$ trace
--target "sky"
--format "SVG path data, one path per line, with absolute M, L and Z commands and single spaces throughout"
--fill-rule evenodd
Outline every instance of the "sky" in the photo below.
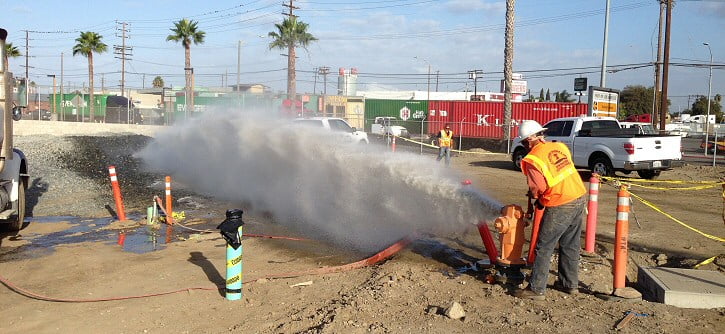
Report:
M 88 85 L 88 67 L 86 57 L 72 55 L 72 46 L 82 30 L 100 33 L 110 50 L 94 56 L 95 86 L 118 90 L 121 77 L 121 61 L 113 56 L 113 45 L 122 45 L 121 22 L 127 23 L 126 45 L 133 48 L 126 64 L 126 87 L 147 89 L 156 75 L 161 76 L 167 86 L 180 87 L 184 85 L 184 50 L 180 44 L 166 40 L 175 21 L 185 18 L 197 21 L 200 29 L 206 32 L 205 43 L 191 46 L 191 59 L 197 86 L 217 87 L 236 84 L 239 71 L 239 83 L 261 83 L 277 91 L 286 91 L 286 50 L 269 49 L 269 33 L 283 20 L 288 9 L 280 0 L 218 1 L 155 0 L 145 1 L 1 1 L 0 27 L 9 31 L 8 40 L 25 55 L 26 34 L 28 30 L 29 78 L 50 91 L 53 73 L 60 79 L 62 53 L 64 86 L 72 88 Z M 358 90 L 427 90 L 430 78 L 430 91 L 473 91 L 473 80 L 469 80 L 468 70 L 483 70 L 483 77 L 477 80 L 477 91 L 499 91 L 503 68 L 505 1 L 481 0 L 314 0 L 294 2 L 299 20 L 309 24 L 308 31 L 319 39 L 297 53 L 297 92 L 324 92 L 322 75 L 315 76 L 316 68 L 328 66 L 327 93 L 335 93 L 338 68 L 358 69 Z M 587 77 L 589 85 L 600 86 L 606 0 L 520 0 L 515 3 L 514 71 L 524 75 L 532 94 L 537 95 L 540 90 L 573 92 L 574 77 Z M 677 0 L 672 16 L 670 62 L 684 65 L 669 68 L 671 112 L 687 109 L 692 95 L 707 95 L 710 54 L 703 42 L 709 43 L 713 58 L 712 95 L 725 93 L 725 0 Z M 656 57 L 659 11 L 659 0 L 611 0 L 607 57 L 606 88 L 621 89 L 628 85 L 654 86 L 654 70 L 651 64 Z M 22 76 L 25 71 L 25 57 L 10 59 L 10 70 Z

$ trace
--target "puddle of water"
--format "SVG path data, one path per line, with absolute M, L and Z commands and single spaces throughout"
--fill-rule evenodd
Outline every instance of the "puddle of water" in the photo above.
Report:
M 27 257 L 38 257 L 47 255 L 53 252 L 55 247 L 59 245 L 68 245 L 86 242 L 102 242 L 106 244 L 119 244 L 123 251 L 135 253 L 146 253 L 163 249 L 171 242 L 175 241 L 173 228 L 161 224 L 137 226 L 124 229 L 103 229 L 116 220 L 110 217 L 94 218 L 88 218 L 69 216 L 45 216 L 43 217 L 29 217 L 30 224 L 43 224 L 66 223 L 71 227 L 60 231 L 45 233 L 22 232 L 15 238 L 29 241 L 27 245 L 19 246 L 24 250 L 28 250 Z M 129 220 L 137 221 L 146 220 L 143 215 L 128 215 Z M 186 231 L 175 231 L 178 233 L 186 234 Z

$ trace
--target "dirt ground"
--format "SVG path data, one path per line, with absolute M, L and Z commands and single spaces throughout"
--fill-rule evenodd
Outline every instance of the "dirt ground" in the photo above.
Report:
M 545 302 L 516 299 L 509 295 L 509 286 L 488 283 L 481 272 L 463 269 L 486 255 L 478 233 L 473 225 L 466 235 L 424 236 L 386 262 L 360 269 L 320 275 L 293 274 L 316 268 L 345 264 L 371 255 L 351 253 L 313 241 L 274 240 L 262 238 L 244 238 L 244 295 L 241 301 L 226 301 L 218 286 L 223 284 L 225 273 L 225 246 L 218 233 L 201 233 L 178 227 L 166 234 L 166 227 L 137 227 L 145 219 L 139 213 L 131 216 L 133 222 L 111 222 L 107 219 L 29 218 L 30 224 L 18 234 L 0 235 L 0 274 L 6 286 L 0 287 L 1 333 L 338 333 L 474 333 L 493 332 L 592 333 L 611 332 L 628 310 L 639 314 L 621 331 L 631 333 L 725 333 L 725 309 L 685 309 L 647 301 L 605 301 L 593 295 L 612 291 L 611 265 L 617 189 L 603 184 L 599 198 L 599 221 L 596 251 L 600 257 L 581 259 L 580 274 L 582 293 L 570 296 L 549 288 Z M 723 244 L 691 231 L 635 200 L 630 224 L 628 284 L 635 284 L 638 266 L 663 266 L 689 268 L 709 257 L 724 253 Z M 633 192 L 695 228 L 713 236 L 725 236 L 721 187 L 696 190 L 666 190 L 631 188 Z M 525 205 L 525 183 L 521 173 L 513 170 L 507 157 L 500 155 L 466 155 L 454 158 L 453 165 L 478 187 L 503 203 Z M 198 197 L 196 210 L 189 210 L 183 224 L 199 230 L 215 229 L 229 205 Z M 711 168 L 687 166 L 661 175 L 666 180 L 716 180 L 723 175 Z M 266 217 L 245 216 L 245 233 L 281 235 L 290 233 L 275 228 Z M 455 301 L 466 312 L 463 318 L 453 319 L 444 313 Z M 723 271 L 723 257 L 698 269 Z M 118 231 L 127 231 L 126 250 L 117 243 Z M 265 278 L 286 272 L 293 278 Z M 46 297 L 69 300 L 62 302 L 45 301 Z M 555 265 L 550 276 L 553 284 Z

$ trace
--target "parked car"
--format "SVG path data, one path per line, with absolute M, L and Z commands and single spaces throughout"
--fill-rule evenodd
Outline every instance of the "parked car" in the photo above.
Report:
M 408 131 L 405 127 L 392 124 L 398 120 L 394 117 L 379 116 L 381 117 L 375 117 L 374 123 L 371 126 L 371 133 L 381 135 L 392 135 L 400 137 L 410 138 L 410 135 Z
M 651 123 L 641 122 L 619 122 L 621 128 L 626 129 L 636 129 L 637 133 L 640 134 L 658 134 L 658 133 L 655 129 Z
M 660 175 L 661 171 L 683 165 L 681 149 L 681 136 L 663 136 L 648 134 L 641 134 L 630 129 L 622 129 L 619 123 L 615 118 L 605 117 L 592 117 L 581 116 L 554 119 L 542 126 L 547 129 L 544 133 L 547 140 L 566 144 L 571 151 L 574 163 L 577 168 L 585 168 L 604 176 L 611 176 L 616 171 L 629 172 L 636 171 L 641 178 L 652 179 Z M 516 167 L 520 169 L 520 164 L 527 151 L 518 137 L 514 142 L 512 161 Z
M 310 118 L 298 118 L 292 121 L 297 125 L 308 126 L 316 128 L 320 128 L 329 131 L 343 134 L 345 138 L 356 143 L 362 143 L 369 144 L 367 133 L 358 130 L 354 127 L 351 127 L 345 120 L 340 118 L 320 117 L 312 117 Z
M 724 151 L 725 151 L 725 138 L 723 138 L 719 136 L 717 142 L 715 141 L 715 137 L 711 135 L 708 139 L 707 146 L 707 152 L 712 153 L 713 153 L 716 148 L 719 154 Z M 704 150 L 706 146 L 705 145 L 705 139 L 703 135 L 703 139 L 701 141 L 700 148 Z

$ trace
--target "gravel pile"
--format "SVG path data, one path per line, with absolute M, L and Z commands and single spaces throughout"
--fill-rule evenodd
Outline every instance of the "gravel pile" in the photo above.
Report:
M 115 206 L 108 174 L 108 166 L 115 165 L 117 171 L 127 213 L 136 211 L 145 213 L 145 208 L 150 205 L 154 194 L 163 196 L 164 187 L 163 176 L 144 171 L 139 160 L 134 158 L 133 154 L 144 147 L 152 137 L 136 135 L 84 136 L 61 136 L 39 135 L 37 136 L 18 136 L 14 138 L 14 146 L 25 153 L 29 166 L 30 181 L 27 194 L 27 204 L 28 216 L 65 216 L 95 217 L 108 215 L 107 204 L 115 210 Z

